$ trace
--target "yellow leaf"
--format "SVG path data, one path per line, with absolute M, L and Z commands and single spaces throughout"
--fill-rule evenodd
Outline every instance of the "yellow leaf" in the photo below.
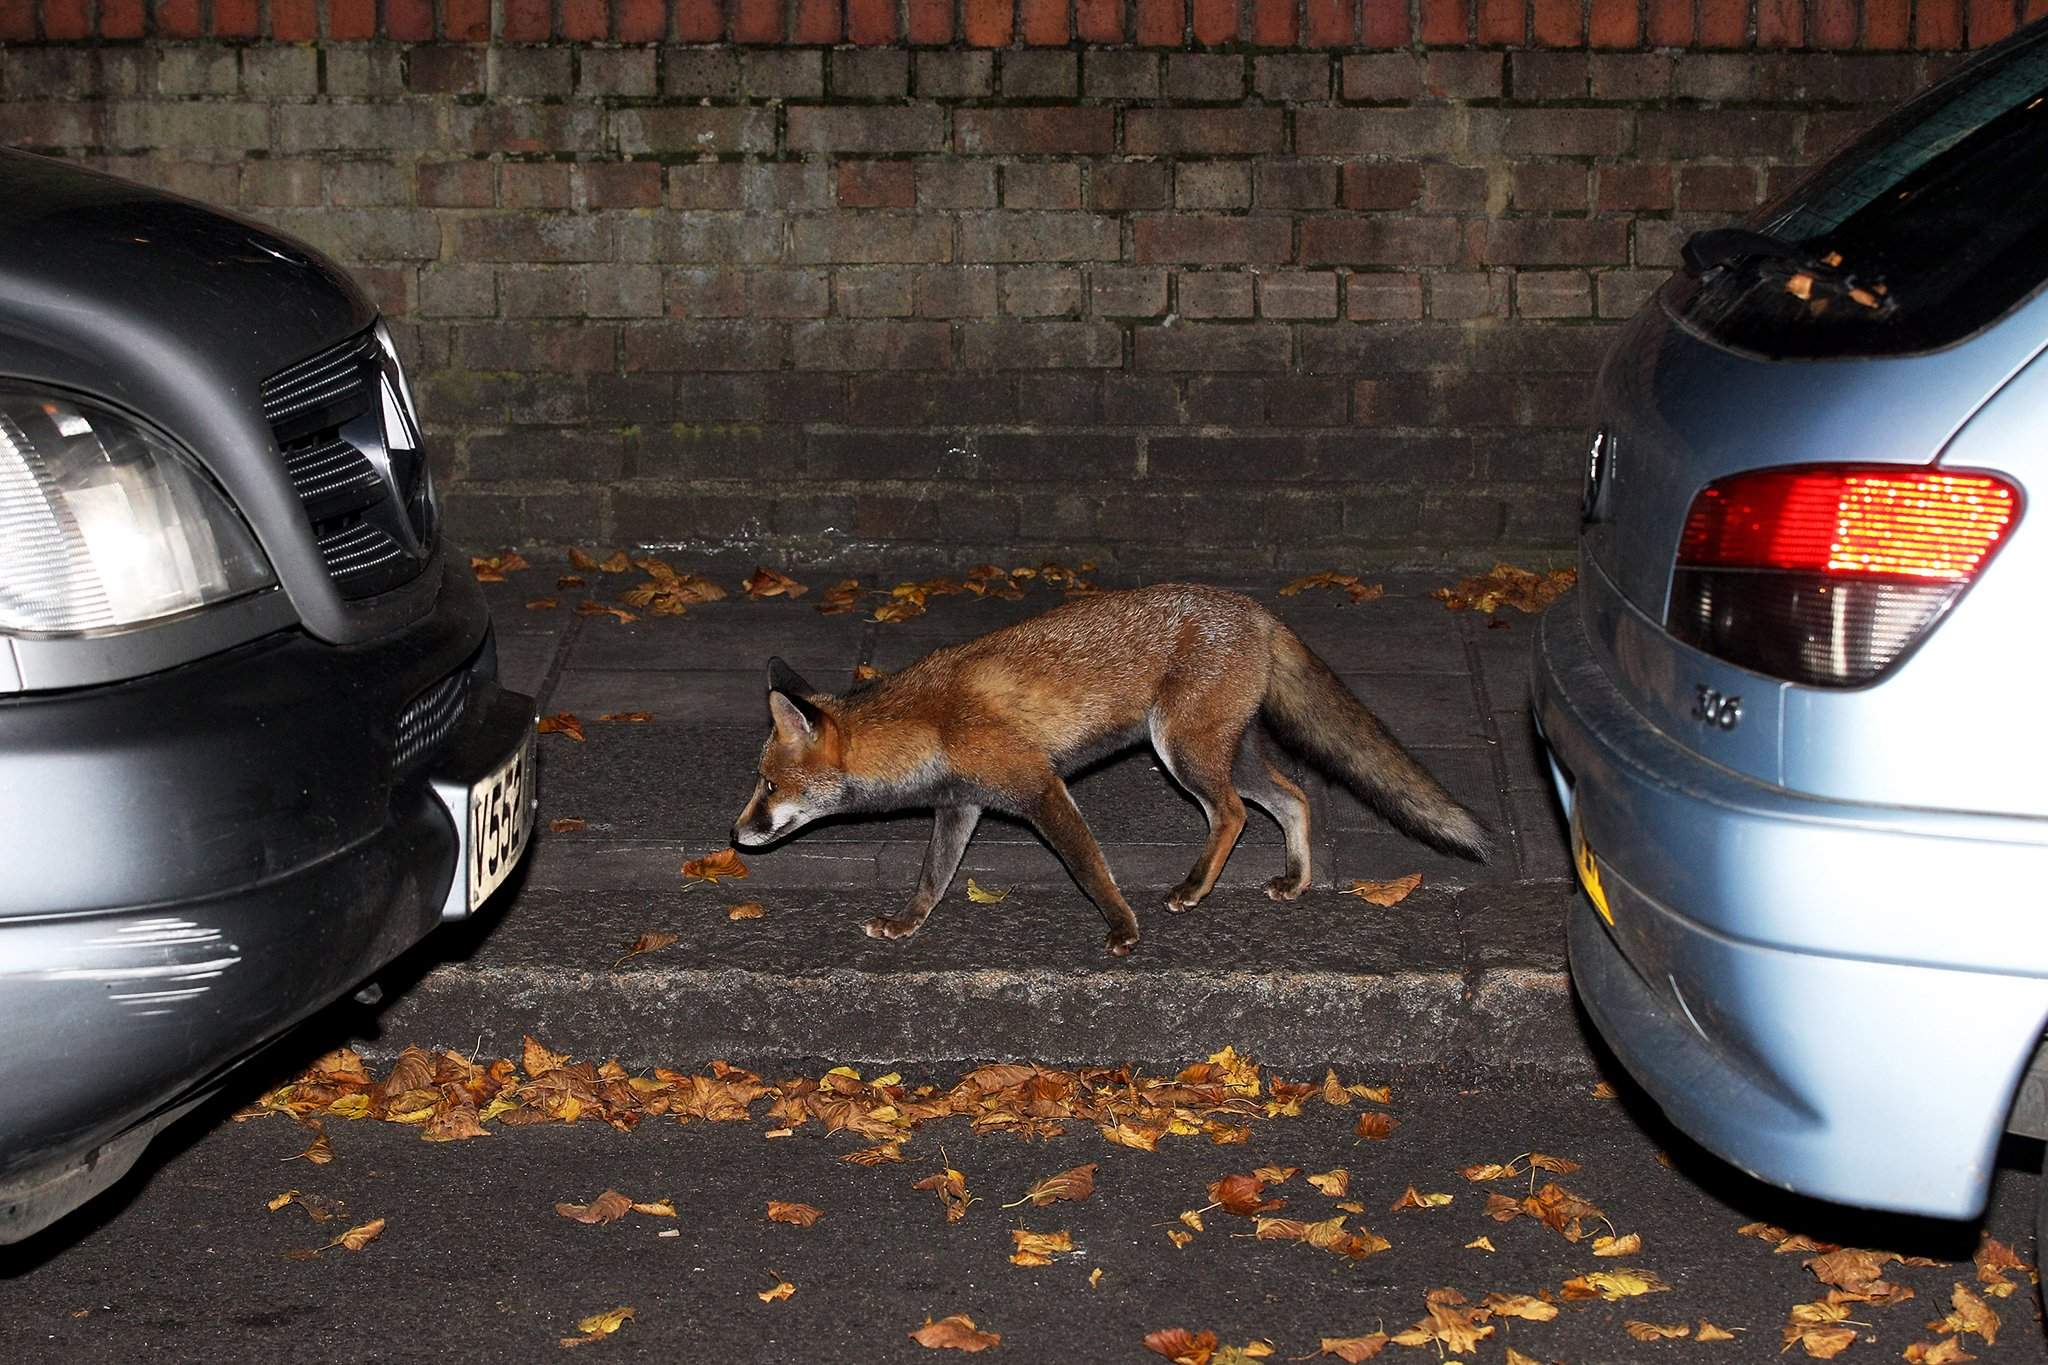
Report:
M 377 1239 L 385 1228 L 386 1220 L 379 1218 L 351 1228 L 336 1238 L 330 1245 L 337 1245 L 350 1252 L 359 1252 L 371 1242 Z
M 954 1314 L 935 1322 L 928 1318 L 924 1326 L 908 1334 L 912 1339 L 928 1349 L 950 1348 L 976 1353 L 1000 1343 L 1001 1334 L 979 1330 L 972 1319 L 963 1314 Z
M 266 1202 L 266 1208 L 270 1211 L 276 1211 L 292 1203 L 299 1195 L 300 1191 L 296 1189 L 291 1189 L 274 1197 Z
M 1497 1249 L 1487 1236 L 1482 1236 L 1463 1245 L 1467 1249 L 1478 1249 L 1493 1254 Z
M 677 1217 L 677 1211 L 671 1199 L 647 1202 L 636 1202 L 631 1205 L 633 1211 L 647 1216 L 666 1217 Z
M 1319 1354 L 1336 1356 L 1350 1365 L 1357 1365 L 1378 1356 L 1391 1339 L 1383 1332 L 1376 1332 L 1368 1335 L 1344 1338 L 1321 1338 Z
M 1445 1206 L 1452 1202 L 1453 1196 L 1446 1193 L 1419 1193 L 1412 1184 L 1391 1207 L 1391 1211 L 1422 1210 Z
M 1958 1336 L 1949 1336 L 1936 1343 L 1916 1342 L 1908 1346 L 1902 1356 L 1911 1365 L 1959 1365 L 1963 1362 L 1973 1361 L 1978 1358 L 1964 1350 Z
M 1475 1164 L 1459 1168 L 1458 1173 L 1465 1178 L 1475 1183 L 1511 1177 L 1520 1174 L 1520 1169 L 1514 1161 L 1505 1164 L 1489 1163 Z
M 1633 1256 L 1642 1250 L 1642 1240 L 1639 1234 L 1631 1233 L 1620 1237 L 1602 1236 L 1595 1238 L 1591 1246 L 1592 1255 L 1605 1258 Z
M 1506 1316 L 1541 1322 L 1550 1321 L 1556 1318 L 1559 1311 L 1555 1305 L 1543 1299 L 1524 1294 L 1504 1294 L 1494 1293 L 1482 1300 L 1482 1306 L 1498 1316 Z
M 1179 1221 L 1197 1232 L 1205 1232 L 1201 1211 L 1197 1210 L 1185 1210 L 1178 1215 Z
M 1070 1232 L 1066 1230 L 1049 1233 L 1040 1233 L 1022 1229 L 1012 1229 L 1011 1234 L 1015 1247 L 1010 1262 L 1022 1266 L 1048 1265 L 1052 1255 L 1074 1251 Z
M 1268 1185 L 1284 1184 L 1300 1171 L 1298 1167 L 1269 1166 L 1257 1168 L 1253 1173 L 1258 1179 Z
M 1928 1324 L 1929 1330 L 1953 1334 L 1975 1334 L 1981 1336 L 1987 1345 L 1995 1344 L 2001 1321 L 1999 1315 L 1981 1298 L 1960 1282 L 1954 1282 L 1951 1299 L 1952 1311 L 1942 1319 Z
M 1699 1323 L 1694 1339 L 1700 1342 L 1728 1340 L 1735 1339 L 1734 1334 L 1713 1324 L 1703 1318 Z
M 1334 1198 L 1341 1198 L 1348 1194 L 1349 1174 L 1347 1168 L 1339 1167 L 1320 1174 L 1311 1174 L 1306 1177 L 1308 1183 L 1325 1195 Z
M 1168 1229 L 1166 1235 L 1177 1249 L 1184 1248 L 1195 1239 L 1193 1234 L 1176 1229 Z
M 795 1291 L 795 1286 L 787 1281 L 781 1281 L 769 1290 L 757 1292 L 757 1298 L 766 1303 L 783 1301 L 792 1296 Z
M 982 887 L 970 876 L 966 883 L 967 895 L 971 902 L 979 904 L 991 904 L 1000 903 L 1007 900 L 1012 892 L 1008 889 L 993 890 Z
M 294 1157 L 286 1158 L 287 1161 L 303 1159 L 314 1165 L 327 1165 L 334 1159 L 330 1140 L 324 1132 L 319 1132 L 305 1149 Z
M 1353 880 L 1345 893 L 1379 906 L 1390 907 L 1406 899 L 1422 883 L 1422 874 L 1417 872 L 1388 881 Z
M 1532 1152 L 1526 1156 L 1531 1166 L 1559 1174 L 1570 1174 L 1580 1170 L 1580 1163 L 1564 1158 L 1554 1156 L 1539 1152 Z
M 1098 1288 L 1104 1272 L 1102 1268 L 1098 1266 L 1091 1271 L 1088 1280 L 1091 1289 Z
M 536 1079 L 549 1072 L 561 1069 L 568 1064 L 568 1056 L 552 1052 L 529 1035 L 523 1037 L 522 1056 L 522 1067 L 529 1078 Z
M 770 1200 L 767 1204 L 767 1220 L 802 1227 L 810 1227 L 823 1216 L 823 1211 L 807 1204 Z
M 634 1317 L 634 1309 L 630 1307 L 622 1307 L 584 1318 L 578 1322 L 577 1328 L 583 1335 L 576 1337 L 562 1337 L 559 1343 L 565 1347 L 575 1347 L 602 1339 L 617 1332 L 625 1322 Z
M 730 847 L 685 862 L 681 868 L 682 875 L 687 879 L 700 880 L 714 884 L 721 878 L 744 878 L 749 875 L 749 870 L 737 855 L 737 850 Z
M 1618 1098 L 1618 1092 L 1611 1083 L 1603 1081 L 1596 1084 L 1592 1089 L 1590 1093 L 1591 1098 L 1598 1100 L 1613 1100 Z
M 882 1143 L 847 1153 L 840 1159 L 847 1163 L 870 1167 L 885 1163 L 900 1163 L 904 1160 L 901 1149 L 901 1141 Z
M 1622 1270 L 1613 1272 L 1596 1271 L 1564 1281 L 1565 1298 L 1589 1298 L 1596 1295 L 1609 1301 L 1667 1290 L 1672 1288 L 1652 1272 L 1640 1270 Z
M 1691 1327 L 1689 1323 L 1660 1324 L 1637 1320 L 1626 1320 L 1623 1324 L 1624 1330 L 1637 1341 L 1647 1342 L 1656 1340 L 1685 1338 L 1691 1334 Z

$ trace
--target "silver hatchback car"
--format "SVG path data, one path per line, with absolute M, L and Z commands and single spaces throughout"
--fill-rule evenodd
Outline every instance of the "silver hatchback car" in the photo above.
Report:
M 1962 1220 L 1984 1208 L 2002 1130 L 2048 1134 L 2041 1074 L 2031 1070 L 2048 1013 L 2048 729 L 2035 712 L 2048 663 L 2038 597 L 2048 578 L 2048 524 L 2028 506 L 2048 471 L 2048 25 L 2033 25 L 1913 100 L 1742 228 L 1699 233 L 1686 244 L 1685 265 L 1619 336 L 1602 371 L 1584 489 L 1580 588 L 1544 618 L 1533 661 L 1535 705 L 1586 895 L 1568 930 L 1572 971 L 1588 1013 L 1627 1068 L 1679 1126 L 1710 1149 L 1766 1182 L 1842 1203 Z

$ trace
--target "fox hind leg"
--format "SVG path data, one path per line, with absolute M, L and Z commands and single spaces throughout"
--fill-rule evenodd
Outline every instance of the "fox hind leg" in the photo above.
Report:
M 1117 887 L 1100 848 L 1063 781 L 1053 775 L 1030 817 L 1034 826 L 1064 862 L 1073 877 L 1098 908 L 1110 928 L 1105 948 L 1113 955 L 1127 956 L 1138 941 L 1139 931 L 1135 915 Z
M 1246 731 L 1233 771 L 1233 779 L 1242 797 L 1268 812 L 1280 826 L 1285 840 L 1285 872 L 1265 884 L 1266 895 L 1277 901 L 1297 899 L 1305 892 L 1311 881 L 1310 840 L 1310 806 L 1305 792 L 1274 763 L 1270 745 L 1256 724 Z
M 899 917 L 876 917 L 865 923 L 864 930 L 870 937 L 894 940 L 907 938 L 917 932 L 937 902 L 942 899 L 954 876 L 981 813 L 978 806 L 939 807 L 935 812 L 934 831 L 926 852 L 918 888 L 907 911 Z
M 1154 722 L 1153 742 L 1170 774 L 1201 803 L 1209 825 L 1208 841 L 1185 880 L 1166 897 L 1166 907 L 1177 912 L 1195 907 L 1210 892 L 1245 825 L 1245 808 L 1231 777 L 1243 734 L 1243 725 L 1219 725 L 1196 731 L 1168 730 Z

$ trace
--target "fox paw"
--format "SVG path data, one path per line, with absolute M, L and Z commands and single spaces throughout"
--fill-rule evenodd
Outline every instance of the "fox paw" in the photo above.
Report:
M 1192 880 L 1184 882 L 1169 893 L 1165 900 L 1166 908 L 1172 912 L 1179 913 L 1196 907 L 1203 898 L 1204 893 L 1199 882 Z
M 890 940 L 902 940 L 914 935 L 921 926 L 923 919 L 880 917 L 868 920 L 862 928 L 869 937 Z
M 1106 950 L 1112 956 L 1122 957 L 1129 956 L 1138 941 L 1138 934 L 1132 933 L 1127 936 L 1113 933 L 1108 936 L 1105 944 Z
M 1265 886 L 1265 894 L 1274 901 L 1292 901 L 1300 898 L 1307 889 L 1308 879 L 1284 875 L 1271 879 Z

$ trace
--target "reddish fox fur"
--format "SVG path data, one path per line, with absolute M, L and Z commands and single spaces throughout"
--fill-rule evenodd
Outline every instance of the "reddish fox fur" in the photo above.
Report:
M 1303 791 L 1274 764 L 1256 719 L 1263 717 L 1278 737 L 1368 800 L 1398 828 L 1437 847 L 1480 860 L 1487 856 L 1486 832 L 1285 625 L 1248 597 L 1203 585 L 1165 584 L 1079 597 L 1045 614 L 929 654 L 901 671 L 837 696 L 817 692 L 778 659 L 770 660 L 768 700 L 774 729 L 762 751 L 759 782 L 733 829 L 735 843 L 758 848 L 824 815 L 932 806 L 937 817 L 917 892 L 904 915 L 868 921 L 869 935 L 898 940 L 916 932 L 948 887 L 983 809 L 1027 818 L 1056 852 L 1108 922 L 1108 951 L 1126 955 L 1140 938 L 1136 920 L 1062 778 L 1090 761 L 1148 739 L 1171 775 L 1199 801 L 1210 823 L 1207 845 L 1184 881 L 1165 898 L 1169 910 L 1191 909 L 1209 893 L 1244 826 L 1246 799 L 1268 811 L 1285 833 L 1286 870 L 1265 887 L 1274 900 L 1297 899 L 1310 884 L 1309 806 Z

